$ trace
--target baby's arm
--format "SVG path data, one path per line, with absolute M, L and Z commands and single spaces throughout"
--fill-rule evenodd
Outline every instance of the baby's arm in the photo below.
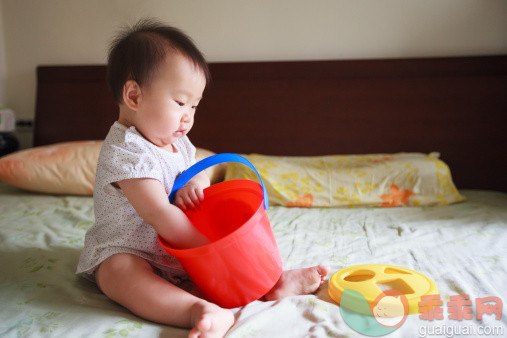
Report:
M 197 207 L 204 197 L 203 190 L 210 185 L 210 181 L 208 175 L 203 171 L 193 177 L 189 182 L 179 189 L 176 195 L 174 202 L 175 205 L 184 210 L 188 208 L 193 208 Z
M 174 248 L 190 248 L 200 246 L 209 242 L 191 223 L 185 215 L 182 210 L 175 206 L 170 204 L 164 188 L 160 182 L 154 179 L 146 178 L 130 179 L 119 181 L 117 183 L 131 204 L 145 222 L 153 226 L 157 233 Z

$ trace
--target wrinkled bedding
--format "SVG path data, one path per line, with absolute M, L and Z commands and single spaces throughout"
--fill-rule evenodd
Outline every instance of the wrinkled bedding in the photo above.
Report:
M 462 335 L 472 337 L 495 329 L 498 337 L 507 335 L 506 313 L 498 321 L 494 315 L 484 315 L 482 321 L 476 319 L 475 298 L 494 296 L 507 302 L 507 193 L 464 190 L 467 201 L 447 206 L 431 207 L 350 209 L 320 208 L 315 209 L 271 207 L 268 213 L 284 261 L 285 269 L 304 267 L 320 263 L 330 265 L 332 273 L 347 266 L 362 264 L 391 264 L 419 271 L 436 282 L 443 303 L 444 319 L 428 321 L 411 314 L 402 326 L 388 336 L 401 337 L 442 336 L 451 331 L 476 333 Z M 159 325 L 139 318 L 105 297 L 94 284 L 74 274 L 86 231 L 93 223 L 93 202 L 91 197 L 57 196 L 28 193 L 0 183 L 0 337 L 64 336 L 69 337 L 182 337 L 188 335 L 188 330 Z M 362 336 L 347 325 L 340 314 L 340 309 L 328 296 L 326 282 L 315 295 L 290 297 L 276 302 L 256 302 L 234 310 L 237 321 L 229 333 L 229 337 L 347 337 Z M 468 294 L 473 302 L 474 319 L 460 321 L 449 319 L 446 304 L 452 295 Z

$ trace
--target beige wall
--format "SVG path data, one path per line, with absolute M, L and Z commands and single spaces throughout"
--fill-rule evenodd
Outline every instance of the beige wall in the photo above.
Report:
M 4 25 L 3 14 L 2 16 L 3 10 L 2 1 L 0 1 L 0 105 L 6 104 L 5 91 L 4 87 L 6 82 L 6 59 L 4 39 Z
M 191 35 L 210 61 L 384 58 L 498 54 L 507 53 L 507 0 L 247 0 L 6 0 L 0 0 L 0 30 L 5 42 L 5 63 L 3 67 L 3 47 L 0 51 L 0 99 L 16 111 L 19 118 L 31 118 L 34 114 L 35 92 L 35 67 L 41 64 L 91 64 L 104 63 L 108 41 L 121 25 L 131 23 L 144 16 L 153 16 L 181 28 Z

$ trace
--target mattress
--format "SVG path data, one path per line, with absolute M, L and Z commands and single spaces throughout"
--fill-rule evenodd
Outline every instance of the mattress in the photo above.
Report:
M 450 334 L 507 336 L 507 320 L 504 313 L 498 320 L 495 313 L 483 314 L 479 321 L 476 300 L 489 297 L 507 301 L 507 194 L 498 192 L 464 190 L 465 202 L 440 207 L 368 208 L 345 209 L 341 208 L 296 208 L 272 207 L 267 211 L 283 258 L 285 270 L 322 264 L 331 265 L 331 273 L 346 267 L 361 264 L 386 264 L 404 267 L 420 272 L 432 279 L 438 288 L 443 310 L 442 319 L 424 320 L 417 314 L 409 315 L 401 327 L 388 335 L 394 337 L 450 336 Z M 156 324 L 137 317 L 104 296 L 93 283 L 74 275 L 86 231 L 94 222 L 92 197 L 58 196 L 29 193 L 0 183 L 0 337 L 30 337 L 37 336 L 96 337 L 149 336 L 172 337 L 187 336 L 189 330 Z M 228 333 L 229 337 L 348 337 L 363 336 L 345 322 L 338 305 L 329 297 L 327 281 L 315 295 L 297 296 L 269 302 L 258 301 L 233 310 L 237 321 Z M 449 301 L 459 295 L 468 295 L 472 303 L 473 318 L 458 320 L 450 317 Z

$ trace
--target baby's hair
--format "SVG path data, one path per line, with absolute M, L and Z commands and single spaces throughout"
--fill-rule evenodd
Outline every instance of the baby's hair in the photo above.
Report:
M 171 50 L 180 53 L 188 59 L 203 72 L 206 82 L 210 82 L 210 74 L 204 57 L 189 37 L 179 29 L 163 24 L 153 19 L 142 19 L 133 26 L 123 30 L 113 41 L 110 47 L 108 56 L 107 79 L 115 101 L 119 103 L 123 102 L 123 85 L 130 80 L 136 81 L 140 87 L 149 83 L 160 64 Z

